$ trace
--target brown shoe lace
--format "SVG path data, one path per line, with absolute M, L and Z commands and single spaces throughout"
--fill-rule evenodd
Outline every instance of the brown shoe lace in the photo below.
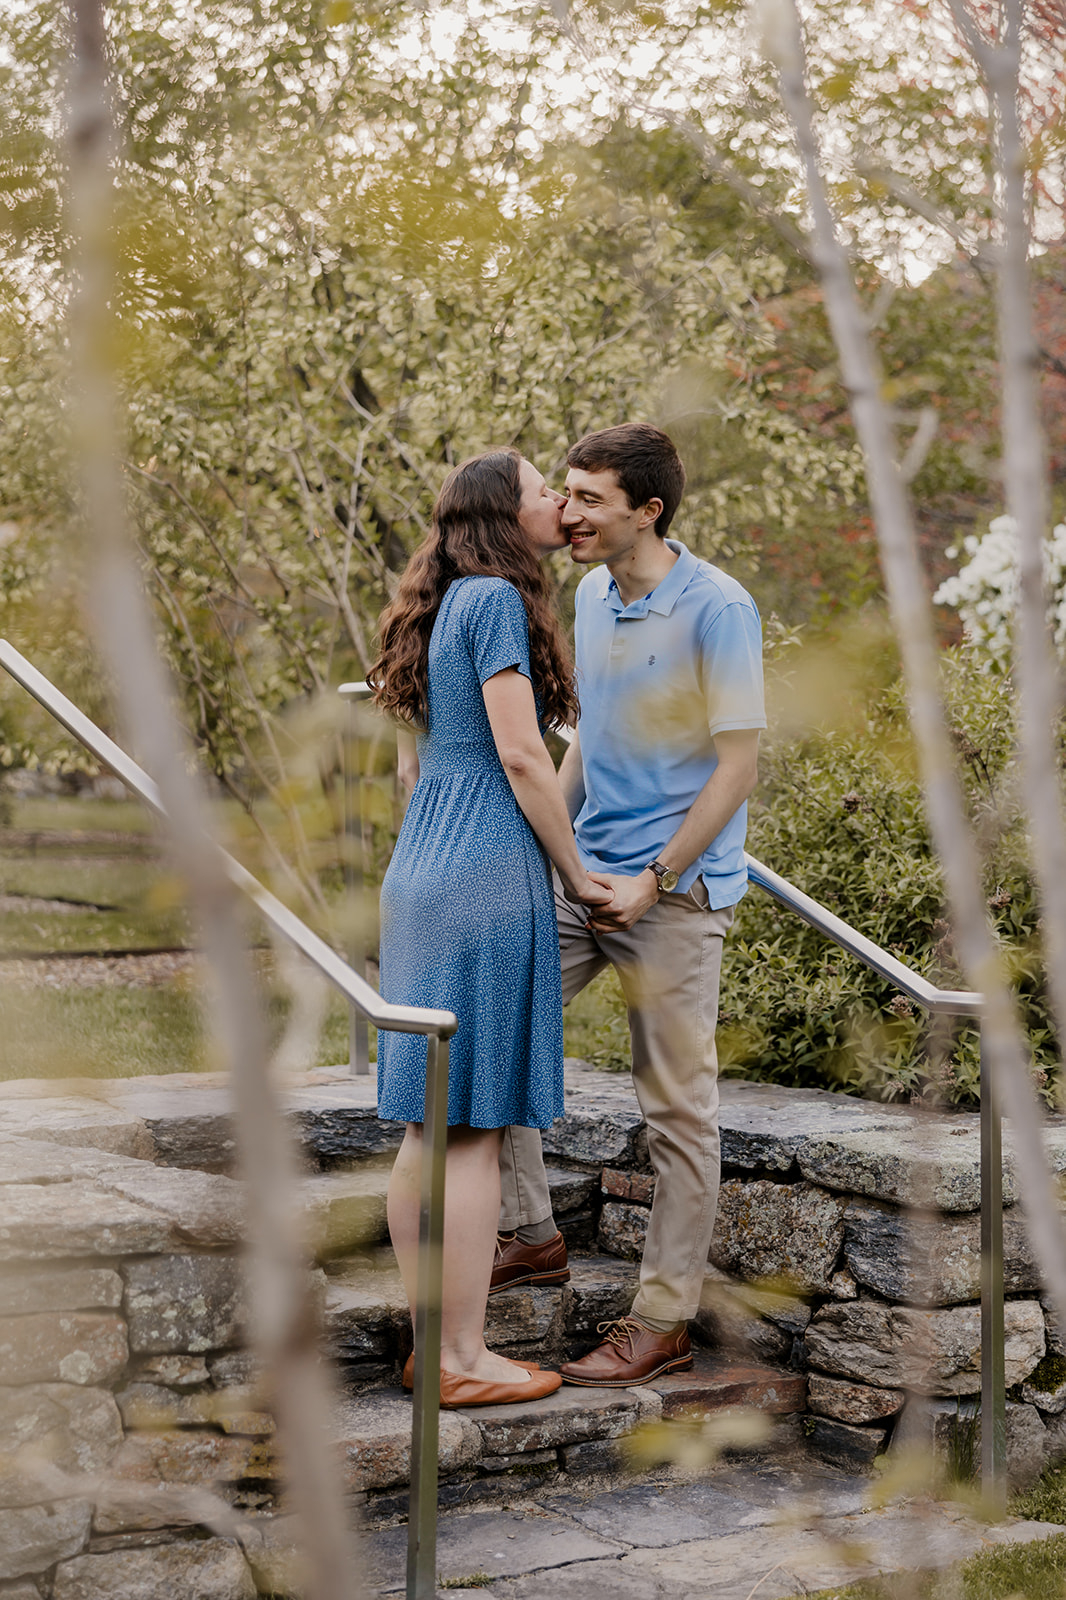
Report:
M 498 1233 L 497 1235 L 494 1258 L 497 1261 L 502 1258 L 502 1247 L 515 1241 L 517 1235 L 516 1231 L 508 1234 Z
M 629 1317 L 600 1323 L 597 1327 L 597 1332 L 605 1335 L 603 1343 L 612 1343 L 620 1349 L 628 1342 L 630 1355 L 633 1355 L 633 1335 L 642 1331 L 642 1325 Z

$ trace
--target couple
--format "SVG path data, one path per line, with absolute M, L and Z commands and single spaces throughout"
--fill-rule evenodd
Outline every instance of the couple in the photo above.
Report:
M 670 438 L 650 424 L 627 424 L 589 434 L 569 451 L 565 497 L 512 449 L 481 455 L 453 470 L 438 497 L 431 529 L 382 617 L 380 657 L 370 675 L 378 702 L 419 735 L 400 734 L 400 778 L 413 793 L 382 891 L 381 990 L 391 1002 L 454 1010 L 460 1025 L 451 1047 L 445 1213 L 441 1405 L 462 1406 L 538 1399 L 566 1382 L 625 1387 L 692 1364 L 686 1322 L 697 1310 L 714 1223 L 719 1171 L 715 1034 L 722 943 L 747 882 L 742 850 L 763 715 L 760 623 L 753 601 L 736 582 L 665 537 L 684 488 L 685 470 Z M 629 1009 L 635 1090 L 645 1119 L 656 1185 L 637 1295 L 630 1315 L 607 1327 L 599 1347 L 553 1374 L 488 1351 L 482 1336 L 487 1295 L 518 1284 L 566 1281 L 566 1250 L 553 1219 L 539 1132 L 563 1113 L 562 1006 L 610 962 L 617 969 Z M 408 1123 L 388 1191 L 389 1230 L 414 1312 L 426 1045 L 421 1036 L 379 1033 L 379 1116 Z M 575 564 L 595 566 L 576 591 L 576 682 L 539 562 L 568 544 Z M 542 733 L 578 718 L 578 732 L 556 776 Z M 554 903 L 546 858 L 555 866 Z

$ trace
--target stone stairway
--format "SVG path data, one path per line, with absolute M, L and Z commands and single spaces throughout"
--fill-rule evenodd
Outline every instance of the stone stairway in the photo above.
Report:
M 276 1504 L 272 1422 L 260 1403 L 243 1335 L 240 1192 L 232 1180 L 236 1133 L 225 1080 L 203 1074 L 154 1079 L 0 1085 L 0 1143 L 6 1151 L 6 1214 L 0 1249 L 11 1260 L 58 1261 L 65 1266 L 47 1293 L 75 1321 L 74 1342 L 109 1340 L 107 1359 L 94 1356 L 85 1371 L 101 1406 L 108 1387 L 117 1401 L 124 1437 L 112 1459 L 134 1481 L 221 1482 L 236 1505 L 253 1512 Z M 400 1130 L 376 1120 L 374 1082 L 339 1071 L 309 1074 L 287 1087 L 286 1108 L 308 1170 L 302 1186 L 309 1238 L 320 1265 L 325 1349 L 335 1362 L 342 1393 L 336 1421 L 347 1487 L 374 1513 L 388 1518 L 404 1510 L 409 1482 L 411 1402 L 398 1381 L 412 1342 L 410 1319 L 387 1235 L 384 1191 Z M 700 1349 L 694 1370 L 633 1391 L 565 1390 L 534 1406 L 479 1408 L 441 1416 L 441 1504 L 512 1496 L 518 1487 L 618 1466 L 620 1441 L 644 1422 L 690 1410 L 746 1404 L 792 1420 L 805 1407 L 805 1376 Z M 554 1209 L 572 1253 L 572 1281 L 560 1287 L 516 1289 L 490 1299 L 486 1335 L 494 1349 L 550 1367 L 597 1344 L 599 1325 L 629 1310 L 638 1271 L 636 1260 L 598 1249 L 605 1172 L 644 1159 L 642 1126 L 627 1080 L 596 1075 L 588 1102 L 575 1109 L 572 1141 L 549 1171 Z M 29 1381 L 59 1379 L 72 1353 L 57 1347 L 51 1366 L 36 1347 L 25 1359 Z M 84 1254 L 100 1263 L 102 1288 L 75 1282 L 65 1264 Z M 98 1538 L 137 1526 L 139 1516 L 125 1507 L 116 1515 L 96 1514 Z M 42 1336 L 28 1318 L 11 1325 L 15 1337 Z M 631 1226 L 616 1231 L 615 1248 L 626 1249 Z
M 621 1464 L 620 1442 L 643 1423 L 737 1406 L 755 1407 L 776 1419 L 794 1418 L 805 1408 L 805 1376 L 698 1348 L 692 1372 L 670 1374 L 636 1390 L 565 1388 L 535 1405 L 496 1406 L 441 1414 L 440 1505 L 513 1497 L 565 1475 L 614 1470 Z M 386 1518 L 406 1512 L 412 1401 L 399 1388 L 399 1371 L 412 1343 L 406 1301 L 391 1252 L 381 1249 L 329 1263 L 325 1313 L 327 1347 L 338 1367 L 345 1390 L 341 1429 L 349 1486 L 366 1494 L 367 1511 Z M 628 1311 L 636 1283 L 637 1265 L 579 1250 L 571 1256 L 572 1283 L 558 1287 L 520 1288 L 491 1298 L 486 1327 L 487 1343 L 506 1354 L 551 1366 L 591 1348 L 598 1341 L 597 1324 Z
M 646 1421 L 740 1405 L 754 1407 L 775 1417 L 793 1417 L 805 1409 L 806 1379 L 800 1374 L 698 1348 L 694 1369 L 627 1392 L 568 1387 L 534 1406 L 499 1406 L 441 1415 L 440 1504 L 447 1505 L 507 1497 L 565 1475 L 617 1469 L 623 1439 Z M 331 1173 L 313 1180 L 324 1214 L 328 1209 L 324 1322 L 326 1351 L 336 1364 L 345 1397 L 339 1420 L 349 1486 L 365 1495 L 368 1511 L 385 1518 L 406 1512 L 412 1401 L 400 1388 L 400 1372 L 413 1344 L 406 1296 L 387 1237 L 384 1196 L 390 1161 L 371 1153 L 353 1173 Z M 548 1170 L 554 1209 L 570 1250 L 571 1282 L 555 1287 L 521 1287 L 489 1298 L 486 1327 L 488 1345 L 507 1355 L 553 1367 L 592 1348 L 599 1340 L 599 1326 L 628 1312 L 637 1285 L 638 1263 L 594 1251 L 599 1194 L 597 1176 L 552 1166 Z
M 272 1426 L 246 1345 L 242 1188 L 231 1177 L 237 1138 L 225 1079 L 203 1074 L 151 1079 L 0 1084 L 0 1350 L 4 1363 L 0 1448 L 44 1445 L 58 1467 L 108 1480 L 107 1497 L 57 1501 L 0 1485 L 0 1584 L 34 1572 L 56 1582 L 81 1561 L 119 1560 L 125 1540 L 174 1549 L 174 1561 L 207 1559 L 144 1491 L 213 1483 L 241 1515 L 276 1529 L 285 1497 Z M 863 1470 L 892 1443 L 916 1360 L 932 1398 L 918 1420 L 922 1441 L 948 1446 L 980 1379 L 978 1119 L 874 1105 L 822 1092 L 732 1082 L 722 1084 L 723 1184 L 694 1370 L 625 1392 L 567 1387 L 538 1404 L 442 1414 L 440 1504 L 512 1503 L 526 1489 L 569 1492 L 578 1479 L 617 1465 L 624 1442 L 644 1423 L 744 1404 L 772 1419 L 771 1452 L 791 1441 L 835 1464 Z M 374 1080 L 335 1069 L 288 1080 L 283 1104 L 305 1161 L 302 1203 L 318 1263 L 326 1348 L 338 1367 L 336 1430 L 346 1486 L 376 1522 L 403 1515 L 409 1484 L 411 1401 L 398 1384 L 412 1334 L 385 1228 L 385 1182 L 400 1130 L 377 1120 Z M 567 1064 L 567 1115 L 545 1136 L 556 1213 L 573 1255 L 570 1284 L 510 1291 L 489 1302 L 487 1337 L 501 1351 L 551 1366 L 593 1347 L 599 1325 L 630 1306 L 653 1186 L 642 1125 L 629 1079 Z M 1042 1355 L 1055 1345 L 1015 1197 L 1009 1138 L 1005 1158 L 1008 1383 L 1022 1386 L 1006 1417 L 1013 1474 L 1021 1480 L 1066 1452 L 1066 1386 Z M 1056 1171 L 1066 1174 L 1066 1119 L 1050 1117 L 1044 1135 Z M 932 1198 L 943 1210 L 914 1234 L 907 1210 Z

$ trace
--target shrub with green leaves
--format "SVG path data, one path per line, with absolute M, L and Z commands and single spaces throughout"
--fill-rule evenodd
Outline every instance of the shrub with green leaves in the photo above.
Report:
M 943 988 L 968 987 L 956 961 L 938 864 L 932 853 L 895 649 L 877 618 L 864 616 L 853 632 L 829 645 L 808 642 L 771 619 L 766 628 L 770 730 L 762 747 L 760 785 L 749 807 L 748 851 L 899 959 Z M 741 902 L 724 954 L 718 1050 L 722 1073 L 785 1085 L 829 1088 L 882 1100 L 920 1098 L 966 1106 L 979 1101 L 979 1039 L 973 1022 L 936 1024 L 886 982 L 753 885 Z M 942 653 L 943 684 L 971 813 L 985 849 L 987 905 L 1015 988 L 1030 1043 L 1035 1084 L 1049 1100 L 1056 1061 L 1044 990 L 1037 904 L 1027 859 L 1025 827 L 1014 796 L 1014 697 L 1011 677 L 960 645 Z M 629 1069 L 628 1031 L 618 986 L 601 982 L 568 1016 L 569 1045 L 608 1071 Z
M 873 655 L 845 641 L 828 660 L 843 710 L 828 724 L 792 731 L 802 657 L 796 637 L 779 632 L 769 640 L 772 727 L 763 749 L 760 787 L 750 809 L 748 851 L 941 988 L 968 987 L 956 961 L 944 905 L 942 877 L 930 846 L 903 691 L 891 649 L 873 640 Z M 719 1053 L 723 1071 L 782 1084 L 830 1087 L 885 1100 L 923 1096 L 962 1105 L 979 1099 L 979 1041 L 975 1024 L 936 1025 L 882 979 L 753 886 L 741 903 L 724 961 Z M 979 670 L 972 648 L 961 646 L 943 652 L 943 684 L 970 809 L 984 846 L 988 908 L 1016 990 L 1030 1042 L 1037 1085 L 1047 1094 L 1054 1057 L 1040 960 L 1037 904 L 1026 855 L 1026 834 L 1013 792 L 1014 696 L 1009 674 Z

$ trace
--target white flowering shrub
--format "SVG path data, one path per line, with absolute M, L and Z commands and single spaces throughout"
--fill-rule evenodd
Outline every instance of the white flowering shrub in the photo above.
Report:
M 1011 516 L 1003 515 L 992 520 L 984 536 L 970 535 L 963 540 L 963 549 L 968 558 L 957 574 L 941 583 L 934 596 L 935 603 L 949 605 L 958 611 L 969 640 L 987 653 L 989 660 L 1005 666 L 1011 655 L 1011 633 L 1018 592 L 1017 527 Z M 1066 522 L 1056 525 L 1044 548 L 1044 574 L 1050 597 L 1048 619 L 1057 652 L 1066 657 Z M 958 550 L 948 552 L 954 559 Z

